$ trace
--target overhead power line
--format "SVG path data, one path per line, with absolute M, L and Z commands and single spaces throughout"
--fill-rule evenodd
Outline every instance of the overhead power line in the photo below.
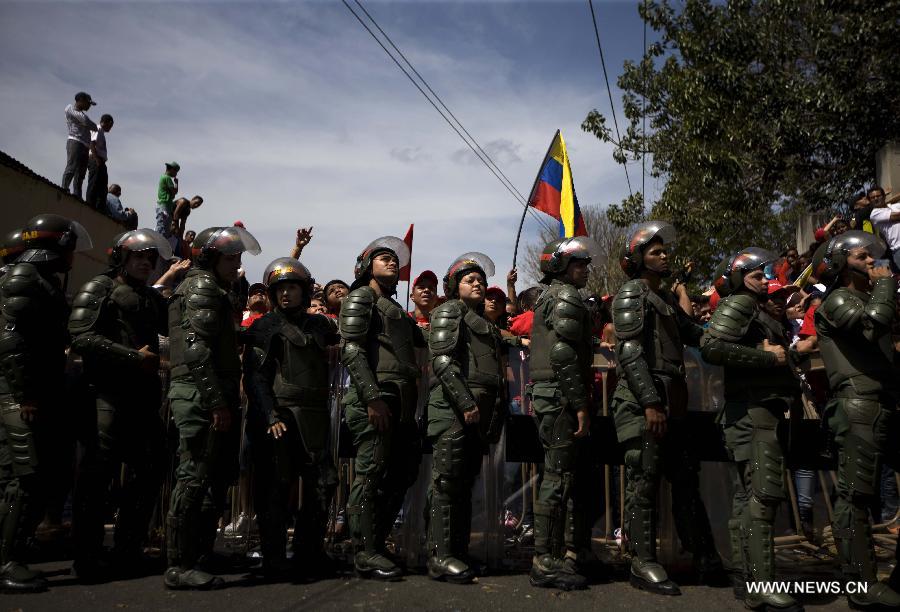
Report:
M 517 201 L 521 205 L 525 206 L 534 218 L 549 231 L 554 231 L 550 224 L 545 220 L 532 208 L 528 206 L 527 200 L 471 134 L 434 91 L 427 82 L 358 0 L 354 0 L 356 4 L 408 67 L 408 71 L 372 29 L 354 9 L 347 0 L 342 0 L 344 5 L 366 30 L 416 88 L 482 163 Z M 421 81 L 421 85 L 413 76 L 410 71 Z
M 622 150 L 622 142 L 618 124 L 606 67 L 600 39 L 598 26 L 592 0 L 588 0 L 598 49 L 605 83 L 608 94 L 611 112 L 615 129 L 617 142 L 616 143 L 620 150 Z M 630 195 L 633 195 L 630 179 L 627 166 L 627 157 L 623 166 Z

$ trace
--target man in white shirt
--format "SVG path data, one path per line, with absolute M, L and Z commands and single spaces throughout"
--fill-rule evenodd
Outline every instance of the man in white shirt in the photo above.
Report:
M 96 124 L 86 115 L 85 111 L 95 104 L 90 95 L 84 92 L 80 92 L 75 95 L 75 102 L 66 107 L 65 112 L 68 134 L 66 149 L 67 153 L 67 162 L 62 178 L 61 185 L 64 190 L 69 191 L 70 183 L 74 181 L 72 193 L 78 197 L 82 198 L 82 187 L 88 164 L 89 150 L 91 143 L 91 132 L 96 130 Z
M 106 140 L 106 134 L 112 129 L 114 122 L 112 116 L 105 113 L 101 118 L 96 130 L 93 134 L 90 148 L 88 184 L 86 201 L 93 207 L 102 211 L 106 206 L 106 198 L 108 186 L 108 179 L 107 162 L 108 158 Z
M 872 206 L 870 220 L 886 244 L 890 252 L 886 257 L 890 257 L 890 265 L 893 272 L 900 272 L 900 203 L 887 204 L 885 200 L 885 190 L 877 185 L 868 191 L 868 198 Z

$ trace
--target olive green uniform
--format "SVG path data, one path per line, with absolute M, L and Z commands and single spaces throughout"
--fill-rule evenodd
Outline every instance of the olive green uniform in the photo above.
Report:
M 828 424 L 839 449 L 838 483 L 833 528 L 842 573 L 849 579 L 877 583 L 876 568 L 868 510 L 879 494 L 879 467 L 883 463 L 899 470 L 897 407 L 898 396 L 897 373 L 893 364 L 895 357 L 891 336 L 891 327 L 895 317 L 896 281 L 891 278 L 877 280 L 870 295 L 850 288 L 839 288 L 830 292 L 815 313 L 815 327 L 833 398 L 825 408 Z
M 535 506 L 535 551 L 538 556 L 550 555 L 553 559 L 561 560 L 567 555 L 573 559 L 580 548 L 589 543 L 590 527 L 587 523 L 588 491 L 592 483 L 577 481 L 575 468 L 586 449 L 584 440 L 573 437 L 578 428 L 577 411 L 589 409 L 591 369 L 593 357 L 590 315 L 577 289 L 572 285 L 555 278 L 535 303 L 531 345 L 530 369 L 532 381 L 530 392 L 544 454 L 543 478 Z
M 429 394 L 427 435 L 433 446 L 433 456 L 428 535 L 428 549 L 431 555 L 440 559 L 451 557 L 463 560 L 467 558 L 472 516 L 471 489 L 481 469 L 482 458 L 488 444 L 498 442 L 505 413 L 502 394 L 503 380 L 500 333 L 496 327 L 460 300 L 449 300 L 432 311 L 429 344 L 434 382 Z M 476 425 L 465 425 L 464 412 L 478 409 L 480 420 Z
M 421 441 L 415 418 L 420 370 L 415 357 L 415 347 L 425 347 L 420 329 L 395 300 L 378 294 L 366 285 L 353 290 L 341 305 L 340 332 L 343 342 L 341 359 L 350 374 L 351 384 L 343 398 L 346 419 L 356 451 L 355 476 L 349 496 L 347 509 L 351 534 L 357 552 L 375 553 L 384 551 L 384 543 L 402 506 L 407 489 L 415 482 L 421 457 Z M 380 433 L 368 420 L 367 403 L 382 399 L 390 408 L 390 428 Z
M 43 517 L 46 500 L 47 464 L 52 462 L 54 427 L 62 401 L 61 392 L 64 387 L 65 351 L 69 338 L 66 325 L 70 311 L 56 275 L 43 275 L 41 268 L 31 263 L 19 263 L 10 267 L 0 282 L 0 496 L 0 572 L 16 581 L 33 580 L 37 574 L 20 566 L 28 540 Z M 37 406 L 36 419 L 28 423 L 19 416 L 21 403 Z
M 193 267 L 176 289 L 169 305 L 169 332 L 172 375 L 169 397 L 180 440 L 180 461 L 168 516 L 168 550 L 170 566 L 188 570 L 195 567 L 200 557 L 211 552 L 215 539 L 217 521 L 223 510 L 228 486 L 236 476 L 240 428 L 238 424 L 240 364 L 237 333 L 228 289 L 208 270 Z M 231 412 L 231 428 L 226 432 L 213 430 L 211 410 L 223 407 Z
M 327 447 L 330 439 L 329 382 L 327 347 L 338 343 L 338 336 L 334 325 L 326 316 L 276 310 L 265 315 L 253 323 L 248 334 L 252 348 L 244 357 L 244 387 L 249 403 L 247 429 L 254 455 L 255 505 L 262 543 L 264 564 L 272 566 L 285 558 L 287 521 L 294 514 L 293 558 L 296 563 L 310 566 L 324 560 L 324 539 L 329 506 L 337 484 L 336 468 Z M 298 477 L 302 478 L 301 508 L 291 513 L 288 508 L 291 488 Z M 284 434 L 277 440 L 266 432 L 278 421 L 287 426 Z
M 787 499 L 784 471 L 784 448 L 777 436 L 778 424 L 785 420 L 785 413 L 798 404 L 800 387 L 790 365 L 777 365 L 775 354 L 758 348 L 765 342 L 785 348 L 788 364 L 795 363 L 799 357 L 791 348 L 783 326 L 760 310 L 758 297 L 741 292 L 722 299 L 714 313 L 702 344 L 702 356 L 708 363 L 724 366 L 724 404 L 723 419 L 726 445 L 735 463 L 733 477 L 735 488 L 729 525 L 733 566 L 743 569 L 744 577 L 754 581 L 771 581 L 775 579 L 775 563 L 773 543 L 773 526 L 778 506 Z M 792 606 L 793 600 L 785 595 L 780 603 Z
M 143 356 L 139 350 L 146 345 L 153 354 L 159 354 L 159 334 L 168 335 L 166 302 L 155 289 L 141 286 L 135 287 L 106 275 L 100 275 L 87 282 L 74 298 L 69 330 L 73 337 L 72 350 L 82 356 L 85 376 L 94 395 L 95 411 L 89 414 L 89 429 L 74 498 L 74 531 L 76 546 L 76 570 L 82 573 L 91 569 L 84 564 L 96 563 L 102 548 L 108 486 L 123 461 L 135 474 L 124 484 L 116 518 L 115 549 L 118 554 L 133 559 L 139 555 L 148 530 L 150 518 L 167 465 L 165 431 L 159 412 L 161 400 L 161 385 L 158 372 L 149 372 L 142 368 Z
M 660 476 L 664 475 L 672 484 L 672 509 L 678 534 L 684 549 L 694 554 L 696 560 L 718 559 L 706 510 L 699 493 L 699 462 L 693 452 L 684 427 L 672 427 L 665 437 L 658 439 L 646 429 L 645 409 L 651 405 L 661 406 L 670 424 L 686 417 L 687 389 L 683 356 L 684 345 L 698 346 L 704 330 L 686 315 L 668 290 L 653 291 L 641 279 L 632 279 L 623 284 L 613 301 L 612 312 L 617 342 L 617 383 L 612 402 L 618 440 L 624 451 L 627 480 L 625 499 L 625 526 L 631 555 L 642 564 L 656 562 L 657 496 Z

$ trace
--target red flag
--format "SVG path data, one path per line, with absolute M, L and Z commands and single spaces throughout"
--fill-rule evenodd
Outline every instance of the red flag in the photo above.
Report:
M 413 238 L 414 224 L 411 224 L 404 238 L 404 242 L 407 246 L 410 252 L 410 256 L 409 263 L 400 270 L 399 275 L 399 280 L 409 282 L 411 277 L 411 264 L 412 258 Z

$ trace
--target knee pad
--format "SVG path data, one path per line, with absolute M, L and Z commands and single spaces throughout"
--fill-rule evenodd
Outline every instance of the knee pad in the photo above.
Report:
M 750 500 L 748 505 L 749 515 L 750 519 L 763 521 L 770 524 L 774 523 L 777 505 L 769 503 L 768 504 L 754 495 Z
M 851 431 L 844 438 L 842 451 L 840 455 L 840 468 L 843 472 L 845 484 L 853 498 L 870 498 L 876 494 L 876 488 L 875 479 L 880 461 L 880 455 L 872 443 Z

